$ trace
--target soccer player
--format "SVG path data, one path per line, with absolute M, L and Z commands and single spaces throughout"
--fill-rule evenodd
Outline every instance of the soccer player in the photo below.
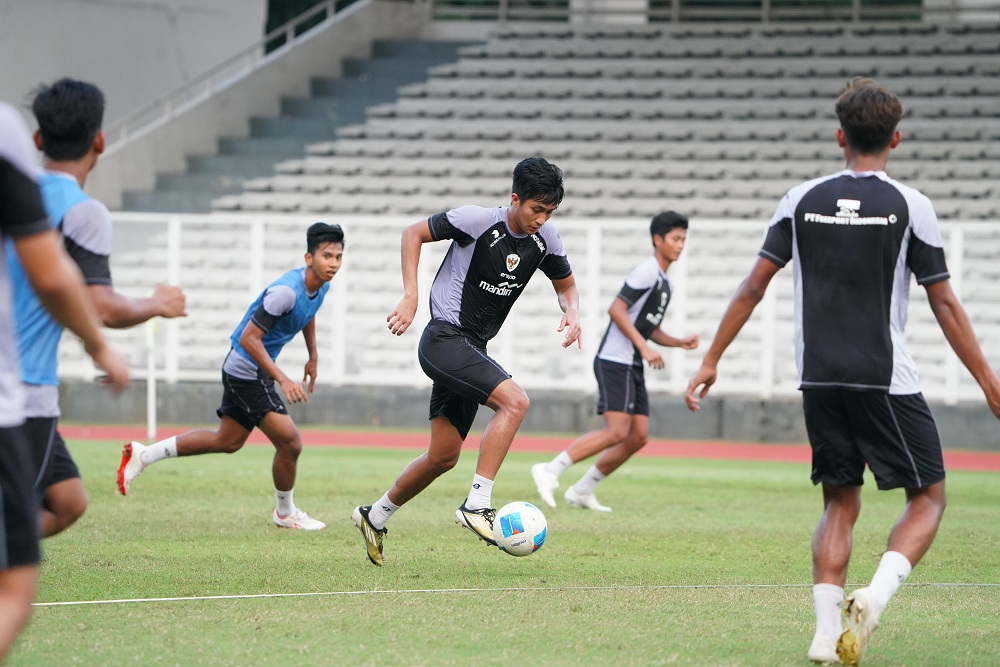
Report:
M 84 277 L 87 293 L 104 325 L 115 329 L 133 326 L 156 316 L 176 317 L 185 315 L 184 293 L 176 286 L 160 285 L 150 298 L 132 299 L 113 291 L 109 262 L 112 238 L 111 218 L 105 205 L 85 194 L 82 188 L 104 149 L 104 137 L 101 131 L 105 97 L 95 85 L 80 81 L 63 79 L 37 90 L 31 108 L 40 126 L 34 137 L 37 148 L 43 152 L 45 169 L 38 181 L 49 219 L 62 236 L 67 250 Z M 58 347 L 63 327 L 47 313 L 27 285 L 23 269 L 8 247 L 8 260 L 16 287 L 15 316 L 21 360 L 21 376 L 25 387 L 26 433 L 33 446 L 36 459 L 35 489 L 42 498 L 42 537 L 48 537 L 66 529 L 84 513 L 89 501 L 79 472 L 57 429 L 59 412 Z
M 118 471 L 118 488 L 122 495 L 128 494 L 131 484 L 145 468 L 162 459 L 211 453 L 233 453 L 242 448 L 255 426 L 269 438 L 276 450 L 272 466 L 276 505 L 271 518 L 276 526 L 302 530 L 321 530 L 326 524 L 311 517 L 294 503 L 293 491 L 302 444 L 300 435 L 275 387 L 276 382 L 291 403 L 308 402 L 307 394 L 302 385 L 289 378 L 274 362 L 285 345 L 301 330 L 309 355 L 302 382 L 308 381 L 308 393 L 312 393 L 316 379 L 318 359 L 315 332 L 315 315 L 324 301 L 330 282 L 341 267 L 344 248 L 344 234 L 340 226 L 317 222 L 308 228 L 305 266 L 288 271 L 269 285 L 253 302 L 231 336 L 232 347 L 224 362 L 222 371 L 223 397 L 217 412 L 221 422 L 217 430 L 197 429 L 145 446 L 137 442 L 126 443 Z
M 580 341 L 578 296 L 572 272 L 556 229 L 546 223 L 561 202 L 564 192 L 561 169 L 541 158 L 531 156 L 514 167 L 511 203 L 509 207 L 485 208 L 471 205 L 436 214 L 403 230 L 401 256 L 404 296 L 387 320 L 390 332 L 401 336 L 412 323 L 418 305 L 417 272 L 421 244 L 450 239 L 451 245 L 430 289 L 431 318 L 418 345 L 418 359 L 423 370 L 433 381 L 429 413 L 431 432 L 429 448 L 402 471 L 391 488 L 372 505 L 356 507 L 351 517 L 363 536 L 370 561 L 383 566 L 383 538 L 391 515 L 456 464 L 480 403 L 495 411 L 483 434 L 475 473 L 468 497 L 455 513 L 457 522 L 494 547 L 492 525 L 496 510 L 490 507 L 493 482 L 530 404 L 526 393 L 486 351 L 487 343 L 499 330 L 511 308 L 536 270 L 540 268 L 553 283 L 563 315 L 557 331 L 564 332 L 563 348 Z
M 86 351 L 107 374 L 106 380 L 120 390 L 128 383 L 128 370 L 124 359 L 107 344 L 98 326 L 96 314 L 86 297 L 79 273 L 66 255 L 48 219 L 36 184 L 37 168 L 29 131 L 19 113 L 11 106 L 0 103 L 0 238 L 13 248 L 31 287 L 45 306 L 65 326 L 81 337 Z M 28 621 L 35 591 L 40 554 L 39 543 L 38 501 L 34 489 L 33 459 L 29 443 L 22 427 L 24 419 L 24 394 L 20 379 L 12 299 L 21 289 L 20 285 L 12 295 L 12 283 L 7 270 L 7 253 L 0 255 L 0 507 L 0 662 Z
M 563 498 L 572 506 L 609 513 L 611 508 L 600 504 L 594 492 L 596 486 L 644 446 L 648 438 L 649 404 L 645 383 L 643 361 L 655 369 L 664 369 L 664 358 L 648 341 L 667 347 L 697 348 L 698 336 L 676 338 L 667 334 L 660 326 L 673 292 L 673 286 L 667 275 L 670 265 L 679 258 L 686 240 L 688 220 L 676 212 L 666 211 L 653 217 L 650 228 L 654 253 L 628 274 L 622 287 L 609 308 L 610 322 L 594 360 L 594 371 L 599 387 L 597 413 L 604 416 L 605 427 L 580 436 L 549 463 L 534 464 L 530 470 L 538 492 L 547 506 L 556 507 L 553 491 L 558 487 L 559 476 L 575 463 L 601 452 L 598 459 L 576 484 L 567 488 Z
M 885 175 L 889 152 L 901 142 L 897 127 L 903 108 L 896 96 L 869 79 L 853 79 L 836 101 L 837 141 L 847 159 L 845 170 L 794 186 L 781 201 L 773 217 L 757 261 L 732 298 L 698 372 L 690 382 L 684 399 L 694 411 L 716 380 L 719 359 L 750 316 L 775 273 L 791 260 L 795 260 L 796 348 L 806 426 L 813 454 L 812 483 L 822 485 L 824 509 L 812 542 L 816 631 L 807 655 L 813 662 L 858 664 L 889 600 L 932 544 L 946 504 L 942 447 L 933 417 L 918 387 L 916 369 L 906 348 L 904 331 L 911 273 L 925 290 L 932 310 L 951 347 L 982 388 L 991 411 L 1000 419 L 1000 381 L 985 359 L 968 318 L 951 287 L 936 215 L 927 197 Z M 887 548 L 869 585 L 843 599 L 854 525 L 860 512 L 864 465 L 870 467 L 879 489 L 905 489 L 906 508 L 889 534 Z M 848 628 L 842 631 L 840 610 L 843 604 Z

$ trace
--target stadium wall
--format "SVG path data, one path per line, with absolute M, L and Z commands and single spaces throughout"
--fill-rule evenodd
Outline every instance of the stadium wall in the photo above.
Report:
M 753 397 L 725 396 L 707 398 L 698 414 L 688 411 L 679 395 L 662 393 L 651 393 L 650 437 L 682 440 L 720 440 L 767 443 L 803 443 L 807 441 L 799 399 L 764 400 Z M 376 427 L 406 429 L 426 428 L 429 389 L 416 387 L 350 386 L 317 385 L 307 405 L 289 405 L 289 412 L 298 424 L 346 427 Z M 95 391 L 92 382 L 70 380 L 61 385 L 62 420 L 76 422 L 141 424 L 146 422 L 146 385 L 139 380 L 116 400 L 106 391 Z M 531 406 L 522 428 L 524 432 L 578 434 L 599 426 L 601 421 L 595 413 L 596 396 L 584 391 L 530 390 Z M 946 448 L 1000 452 L 1000 436 L 995 419 L 985 404 L 962 405 L 931 404 Z M 161 383 L 157 386 L 158 422 L 166 424 L 214 424 L 222 390 L 219 382 L 186 382 L 173 384 Z M 482 408 L 473 429 L 482 430 L 492 412 L 488 408 Z
M 241 138 L 249 135 L 251 116 L 279 116 L 281 97 L 286 96 L 308 97 L 311 78 L 318 76 L 339 77 L 343 58 L 370 56 L 372 40 L 387 38 L 402 38 L 420 35 L 429 18 L 430 4 L 375 0 L 362 0 L 339 12 L 327 26 L 308 32 L 290 49 L 279 49 L 261 59 L 249 74 L 216 86 L 183 113 L 140 137 L 135 137 L 122 149 L 104 154 L 99 168 L 88 178 L 88 192 L 113 209 L 121 209 L 124 190 L 153 190 L 157 174 L 185 172 L 188 157 L 216 153 L 218 137 Z
M 0 0 L 0 63 L 0 98 L 19 106 L 35 86 L 68 76 L 93 82 L 102 88 L 107 97 L 106 123 L 110 123 L 206 71 L 262 37 L 267 13 L 266 0 L 135 0 L 128 2 L 97 0 Z

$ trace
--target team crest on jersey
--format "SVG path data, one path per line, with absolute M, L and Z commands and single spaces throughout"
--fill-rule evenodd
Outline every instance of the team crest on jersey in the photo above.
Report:
M 520 258 L 518 254 L 512 253 L 507 255 L 506 259 L 506 263 L 508 271 L 514 271 L 519 264 Z

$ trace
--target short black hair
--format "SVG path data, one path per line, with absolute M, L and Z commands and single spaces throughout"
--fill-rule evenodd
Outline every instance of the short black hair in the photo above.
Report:
M 322 244 L 329 243 L 339 243 L 344 246 L 344 233 L 339 224 L 329 224 L 321 222 L 316 222 L 309 227 L 307 231 L 307 251 L 311 256 Z
M 903 114 L 903 107 L 898 97 L 871 79 L 860 77 L 856 77 L 848 82 L 844 92 L 838 98 L 834 107 L 848 145 L 862 155 L 871 155 L 880 153 L 890 145 L 898 124 Z
M 540 157 L 529 157 L 519 162 L 514 168 L 513 177 L 512 192 L 517 195 L 520 201 L 534 200 L 543 204 L 558 206 L 564 197 L 563 174 L 561 169 Z
M 54 160 L 76 160 L 87 154 L 102 126 L 105 103 L 104 95 L 98 87 L 89 83 L 68 78 L 63 78 L 48 86 L 42 85 L 35 89 L 31 109 L 39 125 L 43 154 Z
M 665 211 L 658 214 L 653 217 L 650 225 L 650 232 L 651 236 L 661 236 L 665 235 L 675 228 L 688 229 L 689 222 L 687 218 L 680 214 L 674 211 Z

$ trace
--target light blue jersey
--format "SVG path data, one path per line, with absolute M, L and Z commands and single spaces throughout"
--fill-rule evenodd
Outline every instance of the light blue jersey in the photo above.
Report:
M 262 342 L 270 358 L 274 361 L 282 349 L 289 341 L 311 322 L 322 304 L 330 283 L 324 283 L 315 294 L 309 294 L 305 284 L 305 266 L 287 272 L 269 285 L 253 302 L 230 338 L 233 349 L 245 360 L 254 363 L 250 356 L 239 342 L 244 330 L 251 320 L 265 332 L 262 338 Z M 294 303 L 289 311 L 276 316 L 271 326 L 254 318 L 263 304 L 267 291 L 280 286 L 291 289 L 294 293 Z
M 30 285 L 10 241 L 4 245 L 12 281 L 15 286 L 14 309 L 17 336 L 21 361 L 21 374 L 22 382 L 35 385 L 58 385 L 57 365 L 58 359 L 58 347 L 63 327 L 51 317 L 41 304 Z M 43 173 L 38 180 L 45 208 L 56 229 L 60 228 L 66 212 L 75 205 L 90 199 L 75 180 L 49 173 Z

